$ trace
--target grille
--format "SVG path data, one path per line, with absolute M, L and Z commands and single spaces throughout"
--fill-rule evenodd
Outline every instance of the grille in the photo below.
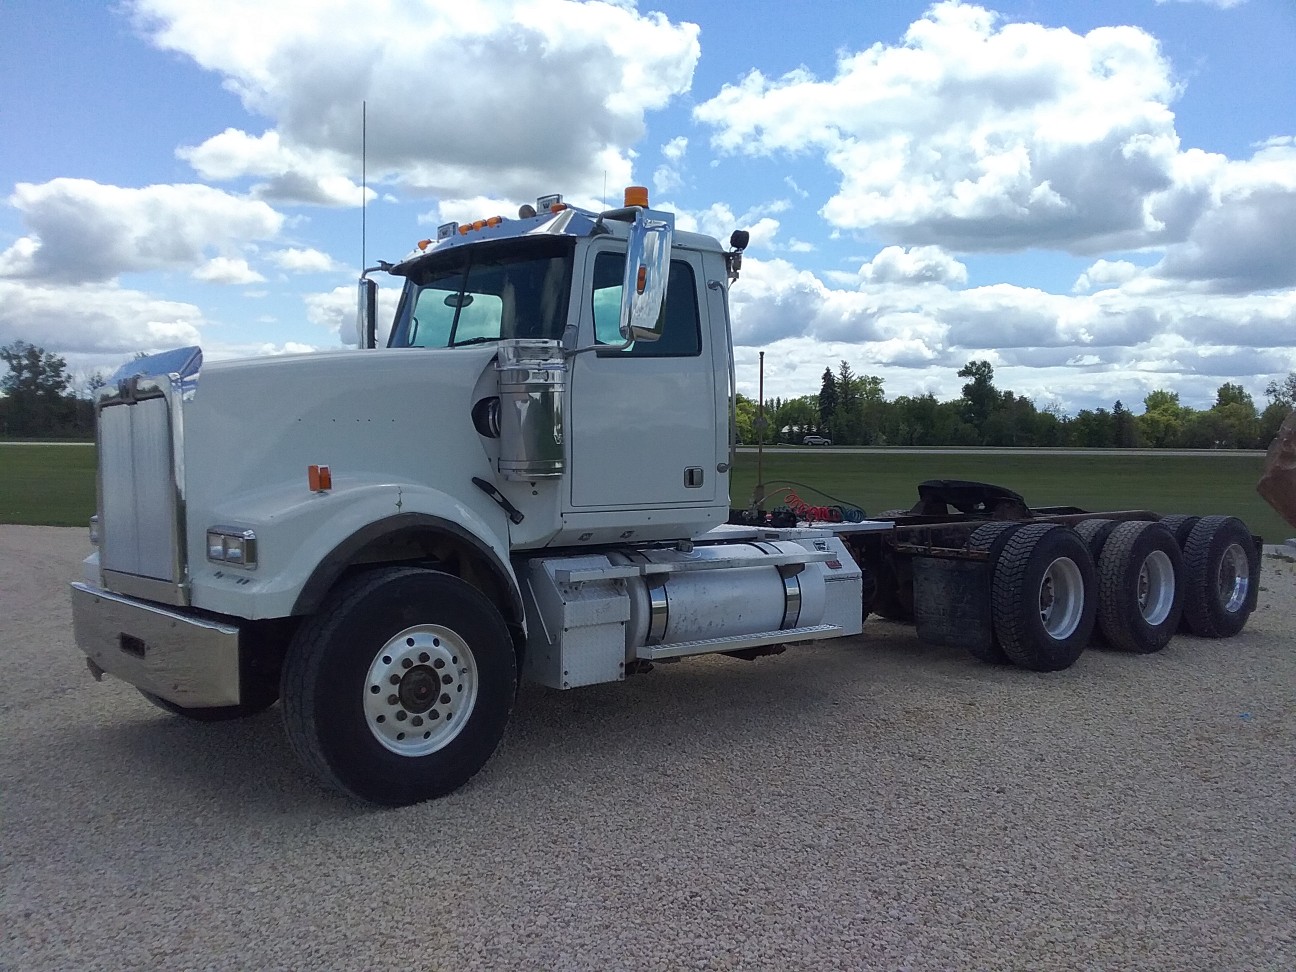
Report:
M 179 581 L 177 549 L 178 516 L 170 409 L 166 397 L 151 397 L 131 403 L 107 403 L 99 413 L 99 457 L 101 500 L 100 523 L 101 535 L 100 564 L 106 570 L 174 583 Z

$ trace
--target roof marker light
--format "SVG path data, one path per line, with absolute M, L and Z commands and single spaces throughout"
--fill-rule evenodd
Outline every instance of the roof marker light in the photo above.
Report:
M 485 222 L 486 226 L 491 227 L 499 225 L 504 220 L 499 216 L 493 216 L 486 219 Z
M 425 251 L 432 241 L 429 239 L 424 239 L 417 242 L 417 249 L 421 251 Z
M 649 199 L 647 187 L 641 186 L 627 186 L 624 191 L 624 207 L 634 207 L 649 208 Z

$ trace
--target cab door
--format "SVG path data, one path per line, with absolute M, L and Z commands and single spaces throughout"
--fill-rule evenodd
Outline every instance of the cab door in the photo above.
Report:
M 582 352 L 573 358 L 570 378 L 571 388 L 571 503 L 574 511 L 713 505 L 717 496 L 719 449 L 716 378 L 710 337 L 702 328 L 707 302 L 701 254 L 679 249 L 672 254 L 661 338 L 653 342 L 637 342 L 621 352 Z M 607 244 L 595 244 L 587 250 L 583 278 L 592 285 L 581 289 L 580 345 L 620 346 L 619 319 L 625 256 Z

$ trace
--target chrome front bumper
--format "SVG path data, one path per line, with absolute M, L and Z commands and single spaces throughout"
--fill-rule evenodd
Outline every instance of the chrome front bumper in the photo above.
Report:
M 96 668 L 180 706 L 198 708 L 237 705 L 240 699 L 239 628 L 233 625 L 200 619 L 78 582 L 71 585 L 75 642 Z

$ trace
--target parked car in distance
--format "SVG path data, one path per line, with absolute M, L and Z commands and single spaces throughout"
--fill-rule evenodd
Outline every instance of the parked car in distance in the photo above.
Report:
M 803 438 L 803 445 L 812 446 L 832 446 L 832 439 L 817 435 L 808 435 Z

